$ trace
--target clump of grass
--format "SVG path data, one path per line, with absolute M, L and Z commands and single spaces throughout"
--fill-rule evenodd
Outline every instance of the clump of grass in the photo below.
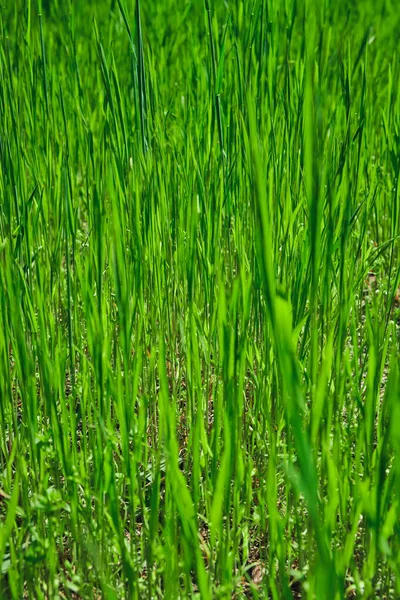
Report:
M 23 0 L 0 7 L 0 591 L 4 598 L 313 598 L 400 597 L 400 548 L 399 211 L 399 60 L 396 42 L 399 18 L 395 1 L 320 2 L 291 0 L 146 2 L 37 2 Z

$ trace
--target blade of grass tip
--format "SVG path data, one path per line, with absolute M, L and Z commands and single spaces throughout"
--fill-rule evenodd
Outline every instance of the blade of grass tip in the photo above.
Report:
M 211 55 L 212 73 L 213 84 L 215 90 L 217 78 L 216 74 L 217 70 L 216 63 L 215 48 L 213 35 L 212 28 L 212 23 L 211 10 L 209 0 L 205 0 L 205 9 L 207 13 L 208 24 L 210 40 Z
M 118 0 L 118 3 L 129 39 L 131 52 L 131 69 L 134 92 L 135 119 L 137 131 L 141 137 L 143 143 L 141 120 L 140 99 L 138 91 L 139 86 L 138 67 L 138 60 L 136 51 L 128 18 L 125 7 L 122 0 Z
M 106 96 L 109 104 L 114 126 L 116 140 L 118 140 L 118 126 L 115 107 L 111 84 L 110 71 L 108 67 L 106 58 L 103 46 L 100 40 L 97 24 L 96 20 L 94 20 L 94 28 L 101 68 L 104 85 L 106 92 Z
M 138 74 L 139 94 L 140 116 L 143 153 L 146 153 L 148 149 L 146 138 L 147 138 L 147 129 L 146 125 L 147 113 L 147 104 L 146 89 L 145 70 L 143 48 L 143 42 L 141 21 L 140 0 L 136 0 L 136 24 L 138 43 Z
M 26 5 L 26 26 L 25 39 L 28 46 L 29 46 L 30 42 L 31 21 L 31 0 L 27 0 Z
M 129 39 L 132 45 L 132 39 L 131 30 L 129 24 L 129 22 L 125 7 L 121 0 L 117 0 L 120 11 L 128 34 Z
M 305 33 L 306 49 L 305 83 L 303 113 L 304 125 L 304 169 L 306 192 L 308 200 L 311 269 L 310 298 L 311 329 L 312 339 L 310 358 L 311 367 L 310 371 L 312 383 L 316 384 L 318 360 L 317 356 L 318 350 L 318 328 L 316 320 L 318 279 L 319 269 L 322 211 L 318 186 L 319 173 L 318 168 L 318 150 L 316 141 L 315 128 L 314 100 L 315 95 L 314 84 L 314 59 L 315 25 L 313 2 L 309 0 L 306 4 Z
M 209 0 L 205 0 L 205 9 L 207 13 L 208 24 L 211 53 L 212 77 L 214 92 L 214 100 L 219 140 L 221 151 L 221 158 L 223 162 L 225 162 L 226 154 L 224 148 L 222 117 L 222 112 L 220 94 L 225 58 L 225 41 L 228 28 L 228 23 L 225 29 L 223 38 L 222 47 L 217 70 L 217 64 L 214 39 L 212 27 L 212 23 L 211 10 Z
M 113 60 L 113 67 L 111 71 L 112 80 L 113 80 L 114 87 L 117 103 L 119 121 L 121 125 L 122 131 L 122 136 L 124 145 L 125 155 L 125 164 L 128 160 L 128 143 L 126 129 L 123 107 L 122 100 L 118 78 L 117 71 L 114 58 Z M 117 132 L 118 130 L 117 126 L 116 128 Z
M 248 92 L 247 101 L 250 134 L 249 137 L 251 154 L 253 167 L 253 186 L 255 199 L 256 217 L 256 229 L 255 233 L 257 254 L 257 258 L 260 263 L 260 269 L 263 276 L 263 284 L 270 321 L 273 327 L 275 323 L 275 304 L 276 288 L 273 261 L 273 254 L 272 235 L 266 190 L 266 184 L 263 167 L 261 161 L 255 114 L 255 100 Z
M 45 48 L 43 30 L 42 14 L 38 4 L 38 12 L 40 32 L 41 47 L 42 57 L 42 63 L 43 85 L 43 91 L 45 100 L 46 110 L 47 116 L 49 113 L 48 84 L 47 74 L 46 61 Z

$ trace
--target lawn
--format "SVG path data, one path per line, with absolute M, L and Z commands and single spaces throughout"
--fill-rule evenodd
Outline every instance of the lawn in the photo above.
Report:
M 397 0 L 0 0 L 0 599 L 185 599 L 399 599 L 400 593 L 400 13 Z

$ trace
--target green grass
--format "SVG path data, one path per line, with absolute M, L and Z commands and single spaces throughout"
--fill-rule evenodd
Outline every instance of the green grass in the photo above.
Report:
M 128 0 L 1 0 L 0 21 L 0 598 L 15 599 L 264 598 L 283 599 L 400 598 L 400 199 L 400 57 L 398 49 L 400 18 L 397 0 Z

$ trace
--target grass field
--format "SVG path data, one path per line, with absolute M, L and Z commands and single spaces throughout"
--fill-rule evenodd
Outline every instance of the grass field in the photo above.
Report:
M 400 14 L 397 0 L 0 0 L 0 599 L 272 598 L 281 599 L 400 598 Z

